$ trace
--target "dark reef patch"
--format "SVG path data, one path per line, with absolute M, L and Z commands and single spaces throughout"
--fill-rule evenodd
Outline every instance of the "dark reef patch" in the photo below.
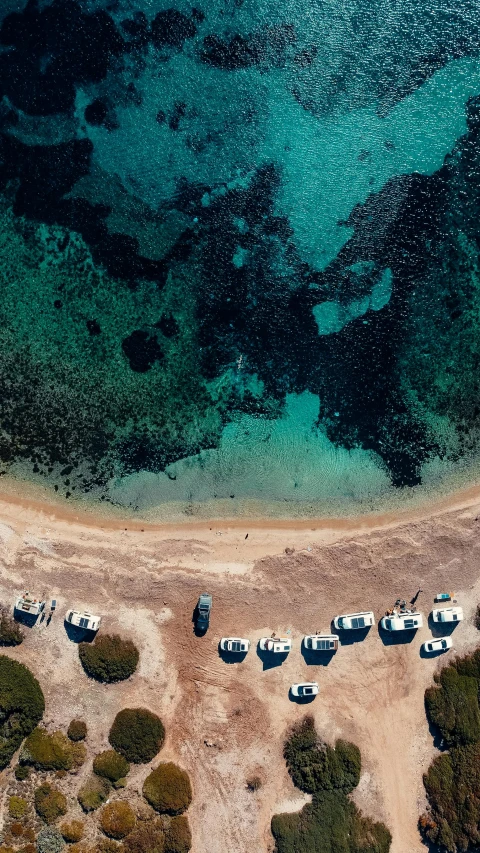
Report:
M 129 361 L 130 367 L 133 371 L 140 373 L 147 372 L 156 361 L 160 361 L 163 357 L 163 352 L 156 337 L 143 330 L 135 330 L 131 335 L 124 339 L 122 343 L 122 349 Z
M 4 19 L 0 31 L 0 43 L 10 49 L 0 56 L 0 75 L 3 91 L 15 106 L 32 115 L 45 116 L 73 109 L 76 83 L 82 84 L 98 82 L 106 76 L 112 58 L 120 56 L 124 49 L 124 43 L 110 16 L 103 10 L 91 13 L 84 13 L 79 3 L 74 0 L 54 0 L 50 5 L 40 8 L 35 0 L 30 0 L 22 12 L 13 12 Z
M 168 46 L 176 48 L 180 50 L 187 39 L 191 39 L 196 35 L 197 29 L 193 19 L 188 17 L 181 12 L 173 8 L 160 11 L 153 20 L 151 26 L 151 39 L 155 46 L 160 47 Z

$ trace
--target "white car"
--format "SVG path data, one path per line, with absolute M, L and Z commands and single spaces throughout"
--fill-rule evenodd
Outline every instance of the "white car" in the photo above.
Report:
M 452 649 L 453 641 L 451 637 L 444 637 L 446 638 L 433 639 L 425 642 L 422 647 L 426 653 L 440 652 L 448 651 L 451 647 Z
M 333 634 L 327 634 L 323 635 L 319 634 L 309 635 L 304 637 L 303 642 L 305 648 L 314 651 L 335 651 L 338 649 L 339 637 Z
M 337 630 L 354 630 L 363 629 L 374 625 L 375 623 L 374 613 L 370 611 L 368 612 L 362 612 L 337 616 L 334 619 L 334 625 Z
M 434 609 L 432 612 L 432 618 L 434 622 L 439 622 L 443 623 L 452 622 L 459 622 L 463 620 L 464 616 L 462 607 L 451 607 L 447 608 Z
M 225 637 L 220 640 L 220 647 L 222 651 L 233 653 L 247 653 L 249 649 L 250 645 L 250 641 L 248 639 Z
M 390 632 L 410 630 L 416 630 L 423 627 L 423 617 L 421 613 L 412 611 L 410 612 L 400 613 L 396 613 L 383 617 L 380 624 L 383 629 Z
M 261 650 L 277 654 L 288 654 L 292 648 L 292 641 L 288 638 L 261 638 L 259 642 L 259 647 Z
M 101 622 L 101 617 L 96 616 L 86 612 L 80 612 L 72 610 L 69 610 L 64 618 L 66 622 L 74 626 L 86 630 L 98 632 Z
M 299 683 L 291 685 L 291 692 L 293 696 L 300 698 L 306 698 L 318 695 L 319 690 L 319 686 L 317 682 L 307 682 L 305 683 Z

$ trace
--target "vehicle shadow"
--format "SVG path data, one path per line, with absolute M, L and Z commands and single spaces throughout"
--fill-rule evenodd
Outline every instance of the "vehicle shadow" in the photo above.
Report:
M 351 645 L 365 640 L 371 629 L 371 625 L 361 629 L 353 629 L 347 630 L 337 629 L 332 622 L 332 632 L 338 635 L 340 644 L 343 646 Z
M 306 705 L 310 704 L 315 700 L 316 696 L 300 697 L 294 696 L 290 687 L 289 696 L 290 701 L 298 705 Z
M 459 622 L 439 623 L 434 622 L 431 613 L 428 618 L 428 626 L 432 634 L 435 639 L 451 635 L 460 623 Z
M 258 656 L 262 662 L 263 667 L 263 671 L 269 670 L 281 666 L 283 662 L 287 659 L 289 653 L 279 653 L 269 652 L 261 649 L 258 642 L 256 651 Z
M 218 649 L 219 655 L 223 662 L 227 664 L 237 664 L 243 662 L 247 656 L 248 652 L 239 653 L 235 653 L 222 650 L 219 642 Z
M 411 643 L 415 638 L 418 628 L 393 632 L 387 631 L 378 624 L 378 633 L 383 644 L 385 646 L 403 645 Z
M 92 643 L 97 633 L 90 630 L 86 630 L 77 626 L 73 625 L 65 620 L 64 621 L 65 630 L 69 640 L 74 643 L 78 644 L 82 642 Z
M 40 616 L 44 613 L 37 615 L 27 613 L 14 609 L 14 620 L 18 623 L 25 627 L 32 628 L 38 623 L 40 623 Z
M 334 650 L 328 651 L 314 651 L 305 647 L 304 643 L 302 641 L 301 649 L 301 653 L 307 666 L 317 665 L 318 666 L 328 666 L 332 659 L 336 653 Z
M 202 637 L 206 634 L 209 627 L 209 623 L 205 626 L 199 626 L 197 622 L 199 614 L 198 605 L 196 605 L 192 614 L 193 632 L 197 637 Z

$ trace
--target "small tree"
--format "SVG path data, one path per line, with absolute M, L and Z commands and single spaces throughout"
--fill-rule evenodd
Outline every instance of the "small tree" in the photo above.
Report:
M 107 750 L 96 756 L 93 763 L 93 769 L 95 774 L 108 779 L 111 783 L 116 783 L 127 775 L 130 769 L 130 765 L 124 757 L 114 750 Z
M 135 709 L 124 709 L 117 714 L 109 734 L 109 743 L 128 761 L 134 763 L 147 763 L 152 760 L 162 747 L 165 736 L 165 729 L 159 717 L 146 709 L 139 708 Z
M 0 646 L 16 646 L 22 643 L 24 637 L 24 633 L 18 622 L 16 622 L 11 613 L 4 607 L 0 607 Z
M 99 681 L 106 683 L 118 682 L 129 678 L 136 670 L 139 658 L 139 651 L 133 642 L 118 635 L 107 635 L 103 634 L 96 637 L 93 643 L 80 643 L 78 648 L 80 660 L 87 675 Z
M 82 720 L 75 719 L 70 722 L 67 732 L 67 735 L 70 740 L 74 742 L 78 742 L 82 741 L 86 738 L 87 732 L 87 727 L 86 723 Z
M 144 783 L 143 793 L 148 802 L 156 811 L 174 816 L 182 814 L 190 805 L 192 798 L 192 791 L 188 774 L 172 762 L 167 762 L 161 764 L 148 775 Z
M 136 820 L 135 815 L 131 807 L 127 802 L 121 801 L 117 801 L 108 804 L 103 808 L 100 817 L 100 825 L 104 833 L 109 837 L 118 840 L 125 838 L 135 827 Z
M 34 798 L 35 806 L 38 815 L 48 824 L 52 824 L 61 816 L 66 814 L 67 808 L 67 802 L 65 796 L 56 788 L 48 783 L 44 783 L 35 790 Z

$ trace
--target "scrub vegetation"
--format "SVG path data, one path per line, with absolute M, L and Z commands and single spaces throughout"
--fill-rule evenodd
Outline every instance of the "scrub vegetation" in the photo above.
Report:
M 460 851 L 477 851 L 480 843 L 480 713 L 478 697 L 480 686 L 480 648 L 472 654 L 458 658 L 434 677 L 437 684 L 426 691 L 425 700 L 428 718 L 437 729 L 448 751 L 436 757 L 423 777 L 430 809 L 420 818 L 420 828 L 426 839 L 436 845 L 442 851 L 453 853 Z
M 360 780 L 361 761 L 360 752 L 356 746 L 345 741 L 337 741 L 334 748 L 320 741 L 315 729 L 313 718 L 309 716 L 292 728 L 284 747 L 284 755 L 289 772 L 295 785 L 303 791 L 312 795 L 312 802 L 304 806 L 300 812 L 274 815 L 271 826 L 276 845 L 275 853 L 331 853 L 336 850 L 345 853 L 388 853 L 391 843 L 391 834 L 386 826 L 363 815 L 348 797 Z
M 0 608 L 0 646 L 16 646 L 21 644 L 24 638 L 24 633 L 20 625 L 6 608 Z
M 0 658 L 0 769 L 6 767 L 25 737 L 33 731 L 42 718 L 45 707 L 44 696 L 39 684 L 27 667 L 3 655 Z
M 192 792 L 188 774 L 172 762 L 161 764 L 149 774 L 145 780 L 143 788 L 144 796 L 152 807 L 161 814 L 181 815 L 189 806 L 192 799 Z
M 113 683 L 128 679 L 136 670 L 139 659 L 139 651 L 133 642 L 118 635 L 101 635 L 96 637 L 93 643 L 83 642 L 79 644 L 79 656 L 83 667 L 88 676 L 104 683 Z
M 165 737 L 165 729 L 159 717 L 146 709 L 138 708 L 136 709 L 125 709 L 119 712 L 116 716 L 109 734 L 109 743 L 128 761 L 134 763 L 147 763 L 155 757 L 163 745 Z
M 93 764 L 94 773 L 99 776 L 107 779 L 114 784 L 126 777 L 130 769 L 130 764 L 124 757 L 114 750 L 106 750 L 95 757 Z
M 33 765 L 38 770 L 45 770 L 68 771 L 83 764 L 86 756 L 85 746 L 81 743 L 74 743 L 63 733 L 59 731 L 49 734 L 44 728 L 38 727 L 27 738 L 22 748 L 20 756 L 21 763 Z

